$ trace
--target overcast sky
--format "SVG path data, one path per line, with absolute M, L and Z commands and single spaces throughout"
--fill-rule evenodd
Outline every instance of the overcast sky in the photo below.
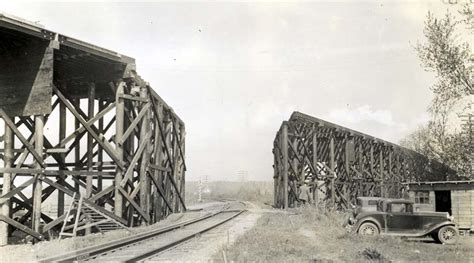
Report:
M 395 143 L 427 120 L 426 110 L 432 97 L 429 87 L 434 81 L 433 76 L 422 69 L 413 46 L 418 40 L 423 40 L 423 23 L 429 9 L 441 15 L 448 8 L 440 1 L 341 1 L 334 3 L 320 1 L 283 3 L 271 2 L 176 2 L 172 3 L 160 2 L 126 3 L 24 2 L 0 1 L 0 10 L 44 25 L 48 29 L 122 53 L 135 58 L 139 74 L 158 92 L 185 122 L 187 131 L 186 142 L 187 180 L 198 180 L 200 176 L 208 176 L 210 180 L 238 180 L 237 171 L 248 171 L 248 180 L 272 180 L 272 143 L 282 121 L 288 119 L 293 111 L 300 111 Z

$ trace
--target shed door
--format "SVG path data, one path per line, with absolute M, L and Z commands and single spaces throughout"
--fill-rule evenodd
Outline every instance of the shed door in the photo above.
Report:
M 435 191 L 435 206 L 436 212 L 448 212 L 451 216 L 452 214 L 451 201 L 451 192 L 449 191 Z

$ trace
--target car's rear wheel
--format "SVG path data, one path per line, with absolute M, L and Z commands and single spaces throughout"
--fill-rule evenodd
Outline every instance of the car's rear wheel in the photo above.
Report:
M 454 244 L 457 242 L 458 236 L 459 235 L 457 230 L 455 227 L 451 226 L 443 226 L 438 232 L 438 236 L 437 234 L 439 241 L 443 244 Z
M 358 232 L 360 235 L 367 236 L 374 236 L 379 234 L 379 230 L 377 226 L 375 224 L 368 222 L 361 224 L 358 230 Z

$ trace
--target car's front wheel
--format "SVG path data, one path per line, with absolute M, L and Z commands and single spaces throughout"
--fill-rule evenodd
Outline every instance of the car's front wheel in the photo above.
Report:
M 440 243 L 445 244 L 454 244 L 457 242 L 458 236 L 459 235 L 457 230 L 455 227 L 451 226 L 445 226 L 441 228 L 440 228 L 437 234 L 438 239 Z
M 374 236 L 379 234 L 379 230 L 377 226 L 375 224 L 368 222 L 361 224 L 358 230 L 358 232 L 360 235 L 367 236 Z

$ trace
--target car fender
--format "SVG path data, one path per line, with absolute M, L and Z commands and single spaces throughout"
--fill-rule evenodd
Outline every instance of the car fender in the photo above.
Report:
M 435 225 L 431 227 L 422 234 L 425 235 L 426 235 L 431 233 L 438 229 L 439 229 L 445 226 L 452 226 L 456 228 L 457 230 L 457 227 L 455 223 L 454 222 L 446 221 Z
M 354 228 L 355 231 L 357 232 L 361 224 L 368 222 L 375 224 L 378 228 L 381 233 L 382 231 L 382 227 L 376 218 L 372 217 L 368 216 L 370 217 L 365 217 L 359 220 L 356 224 Z

